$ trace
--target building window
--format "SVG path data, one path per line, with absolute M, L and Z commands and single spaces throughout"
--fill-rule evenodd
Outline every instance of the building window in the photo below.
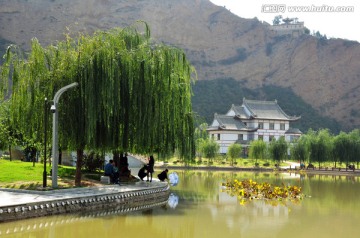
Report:
M 264 127 L 264 126 L 263 122 L 259 122 L 258 125 L 258 126 L 259 129 L 263 129 Z
M 258 135 L 258 140 L 262 140 L 263 142 L 263 135 Z
M 273 141 L 275 138 L 273 135 L 270 135 L 269 138 L 269 142 Z
M 274 130 L 274 123 L 269 123 L 269 128 L 270 130 Z
M 285 130 L 285 123 L 280 123 L 280 130 Z
M 217 140 L 220 140 L 220 134 L 217 134 Z
M 243 134 L 239 134 L 238 136 L 238 140 L 243 141 Z

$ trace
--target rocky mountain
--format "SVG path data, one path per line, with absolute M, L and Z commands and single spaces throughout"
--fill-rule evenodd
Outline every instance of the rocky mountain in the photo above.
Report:
M 289 35 L 280 35 L 269 29 L 269 25 L 254 19 L 242 19 L 223 7 L 216 6 L 208 0 L 72 0 L 0 0 L 0 44 L 2 43 L 2 54 L 5 45 L 12 42 L 28 50 L 31 38 L 36 37 L 44 45 L 63 39 L 66 32 L 75 35 L 79 32 L 91 33 L 96 30 L 101 30 L 132 25 L 139 19 L 148 23 L 154 40 L 173 45 L 184 49 L 189 59 L 196 68 L 199 80 L 215 80 L 227 78 L 236 80 L 244 88 L 252 90 L 266 86 L 273 86 L 291 90 L 317 112 L 326 117 L 336 119 L 344 130 L 349 130 L 360 126 L 360 91 L 360 43 L 339 39 L 324 39 L 305 34 L 296 37 Z M 242 103 L 240 97 L 236 103 Z

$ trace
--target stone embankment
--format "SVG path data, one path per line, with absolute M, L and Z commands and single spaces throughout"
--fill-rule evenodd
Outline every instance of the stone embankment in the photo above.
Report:
M 123 213 L 131 211 L 140 210 L 162 205 L 167 202 L 170 192 L 170 188 L 167 183 L 155 181 L 151 183 L 141 181 L 133 184 L 123 185 L 107 185 L 96 187 L 65 189 L 46 191 L 30 191 L 15 189 L 0 189 L 0 222 L 10 221 L 29 218 L 55 215 L 67 213 L 106 212 L 110 212 Z

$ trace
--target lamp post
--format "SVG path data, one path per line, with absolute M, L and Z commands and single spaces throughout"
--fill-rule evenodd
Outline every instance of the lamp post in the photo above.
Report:
M 45 98 L 44 105 L 44 163 L 43 180 L 43 187 L 45 188 L 47 185 L 47 179 L 46 164 L 47 142 L 47 130 L 48 116 L 48 112 L 47 107 L 48 103 L 47 98 Z
M 57 106 L 60 96 L 67 90 L 74 87 L 78 86 L 78 83 L 75 82 L 64 87 L 57 91 L 55 95 L 53 100 L 53 104 L 50 109 L 50 110 L 53 114 L 53 124 L 52 145 L 52 155 L 53 159 L 52 166 L 52 188 L 57 188 L 58 186 L 57 182 L 58 166 L 58 113 Z

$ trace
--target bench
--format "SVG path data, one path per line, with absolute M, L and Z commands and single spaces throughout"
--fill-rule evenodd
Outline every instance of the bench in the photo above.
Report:
M 100 181 L 101 183 L 106 184 L 110 184 L 110 177 L 108 176 L 101 176 Z

